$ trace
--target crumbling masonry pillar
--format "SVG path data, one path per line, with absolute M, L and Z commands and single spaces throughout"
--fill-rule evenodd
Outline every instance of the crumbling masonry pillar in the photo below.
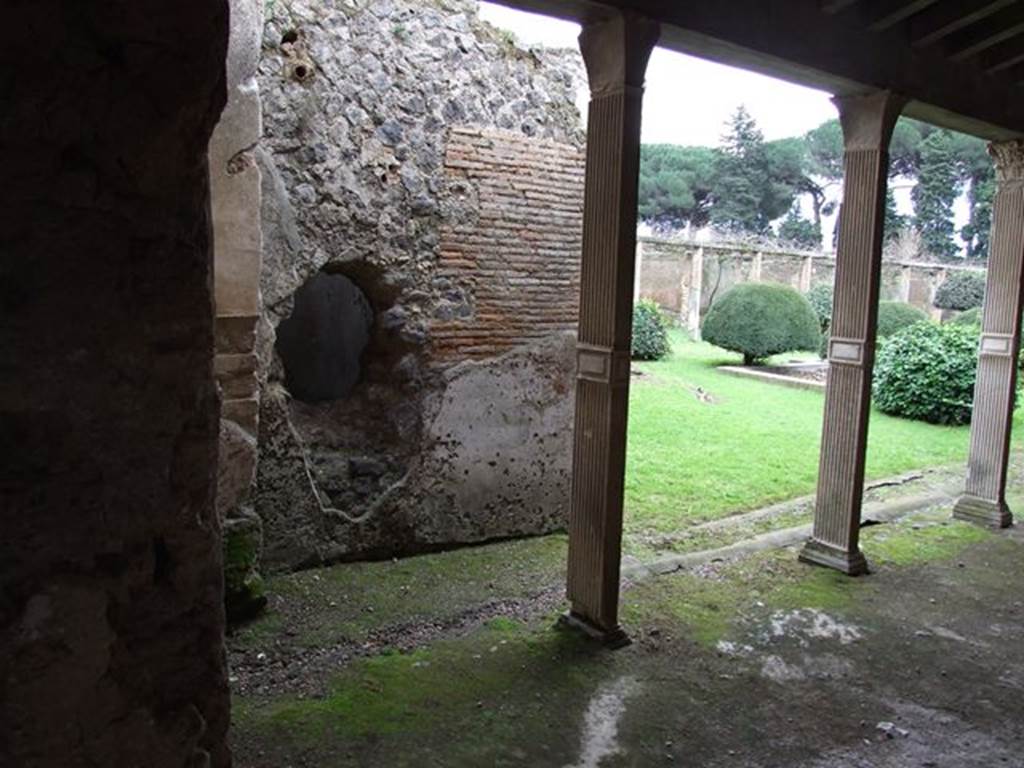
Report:
M 989 151 L 995 163 L 998 185 L 993 208 L 993 221 L 972 419 L 970 449 L 965 492 L 954 505 L 954 517 L 998 527 L 1008 527 L 1013 520 L 1005 496 L 1010 438 L 1016 381 L 1022 306 L 1022 280 L 1024 276 L 1024 141 L 1016 140 L 991 144 Z
M 618 606 L 635 250 L 642 86 L 648 58 L 659 34 L 658 24 L 629 13 L 585 25 L 579 38 L 591 89 L 588 122 L 573 467 L 567 595 L 572 603 L 568 620 L 614 644 L 626 640 L 618 624 Z
M 826 395 L 813 535 L 800 554 L 802 561 L 828 566 L 851 575 L 866 573 L 869 567 L 858 545 L 878 302 L 889 140 L 905 100 L 886 91 L 835 99 L 844 135 L 844 195 L 840 214 L 832 325 L 828 351 L 830 366 Z

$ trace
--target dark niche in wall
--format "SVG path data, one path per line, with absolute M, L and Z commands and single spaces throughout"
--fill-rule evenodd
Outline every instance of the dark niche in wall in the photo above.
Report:
M 295 294 L 293 311 L 289 317 L 281 322 L 277 330 L 276 348 L 284 366 L 286 386 L 295 399 L 310 403 L 343 398 L 351 392 L 361 376 L 360 358 L 369 340 L 373 317 L 371 308 L 363 292 L 347 276 L 320 272 L 307 281 Z

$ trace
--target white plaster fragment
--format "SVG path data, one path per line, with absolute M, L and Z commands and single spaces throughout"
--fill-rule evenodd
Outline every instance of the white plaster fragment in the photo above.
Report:
M 798 666 L 792 665 L 784 661 L 781 657 L 774 655 L 768 655 L 763 662 L 761 672 L 764 677 L 779 683 L 799 680 L 803 680 L 806 676 Z
M 576 763 L 565 768 L 598 768 L 605 758 L 620 752 L 618 737 L 619 722 L 625 711 L 627 699 L 637 693 L 640 687 L 634 677 L 622 677 L 609 684 L 601 686 L 591 700 L 585 713 L 582 733 L 580 757 Z
M 774 638 L 789 637 L 796 638 L 805 646 L 808 639 L 837 639 L 841 644 L 846 645 L 861 639 L 863 635 L 860 629 L 855 625 L 844 623 L 821 611 L 814 609 L 800 609 L 789 612 L 775 612 L 770 619 L 770 636 Z

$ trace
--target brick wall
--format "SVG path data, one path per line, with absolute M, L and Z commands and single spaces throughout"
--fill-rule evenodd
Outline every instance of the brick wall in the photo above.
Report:
M 496 356 L 516 346 L 576 328 L 580 273 L 584 164 L 583 152 L 574 146 L 491 130 L 456 128 L 451 131 L 445 155 L 446 182 L 451 194 L 467 203 L 467 212 L 442 228 L 438 276 L 450 279 L 469 299 L 469 311 L 463 316 L 435 319 L 431 325 L 432 350 L 435 361 Z

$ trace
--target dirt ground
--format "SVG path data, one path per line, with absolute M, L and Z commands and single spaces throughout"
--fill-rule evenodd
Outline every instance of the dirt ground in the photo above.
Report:
M 237 765 L 246 768 L 385 766 L 520 766 L 564 768 L 621 768 L 635 766 L 967 767 L 1024 765 L 1024 531 L 991 532 L 950 520 L 948 507 L 938 505 L 895 523 L 863 528 L 863 547 L 874 573 L 856 580 L 796 561 L 795 549 L 781 549 L 625 584 L 621 617 L 634 643 L 612 652 L 555 625 L 563 604 L 564 536 L 514 542 L 383 563 L 345 565 L 271 579 L 271 611 L 229 638 L 234 704 L 233 743 Z

